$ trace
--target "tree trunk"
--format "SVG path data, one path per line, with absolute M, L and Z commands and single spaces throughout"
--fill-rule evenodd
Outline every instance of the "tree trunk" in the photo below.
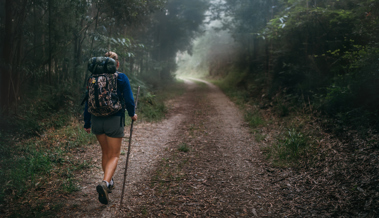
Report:
M 133 56 L 132 58 L 131 56 L 129 59 L 130 62 L 129 67 L 130 74 L 133 74 L 134 60 Z
M 48 72 L 48 84 L 51 85 L 52 83 L 51 77 L 52 71 L 52 1 L 54 0 L 49 0 L 48 3 L 49 19 L 48 18 L 49 28 L 49 55 Z
M 91 42 L 90 53 L 90 57 L 92 57 L 93 53 L 93 46 L 95 37 L 94 35 L 97 29 L 98 24 L 99 10 L 100 9 L 97 9 L 97 13 L 95 19 L 96 19 L 95 22 L 95 26 L 94 31 Z
M 5 0 L 5 32 L 3 48 L 2 54 L 4 63 L 1 67 L 2 68 L 1 73 L 1 84 L 0 88 L 1 98 L 1 108 L 7 113 L 9 109 L 11 103 L 10 94 L 10 86 L 11 76 L 12 56 L 13 30 L 12 32 L 13 27 L 12 18 L 12 0 Z
M 141 75 L 144 69 L 144 58 L 141 52 L 140 66 L 140 72 L 139 72 Z

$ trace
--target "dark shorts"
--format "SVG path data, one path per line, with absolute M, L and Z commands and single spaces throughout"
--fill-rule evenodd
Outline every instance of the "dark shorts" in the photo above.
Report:
M 120 122 L 121 116 L 117 116 L 97 117 L 92 115 L 91 118 L 91 126 L 92 124 L 91 130 L 93 134 L 98 135 L 104 134 L 110 137 L 115 138 L 119 138 L 124 137 L 124 126 L 119 124 L 122 122 Z

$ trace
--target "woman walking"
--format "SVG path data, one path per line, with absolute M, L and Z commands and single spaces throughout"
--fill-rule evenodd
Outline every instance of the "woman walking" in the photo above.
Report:
M 109 200 L 108 193 L 111 193 L 114 188 L 114 183 L 113 176 L 115 172 L 119 158 L 121 147 L 122 137 L 124 136 L 124 132 L 125 108 L 128 112 L 128 114 L 134 122 L 138 119 L 135 113 L 135 107 L 133 95 L 128 77 L 122 73 L 118 73 L 117 80 L 117 95 L 120 100 L 124 100 L 124 105 L 120 111 L 108 116 L 94 116 L 88 112 L 88 99 L 85 103 L 84 118 L 84 128 L 87 133 L 91 132 L 96 135 L 102 150 L 102 169 L 104 173 L 103 181 L 98 184 L 96 188 L 99 195 L 99 201 L 103 204 L 108 204 Z M 107 52 L 104 56 L 114 59 L 116 62 L 116 69 L 118 70 L 119 66 L 118 55 L 114 52 Z

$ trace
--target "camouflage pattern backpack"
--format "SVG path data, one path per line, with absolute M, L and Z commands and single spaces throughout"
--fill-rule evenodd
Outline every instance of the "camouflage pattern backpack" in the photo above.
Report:
M 88 68 L 92 73 L 88 81 L 88 112 L 96 116 L 108 116 L 113 114 L 117 112 L 122 109 L 122 105 L 119 98 L 117 94 L 117 86 L 118 72 L 117 72 L 114 64 L 114 60 L 110 58 L 101 57 L 99 58 L 94 58 L 90 59 L 89 63 Z

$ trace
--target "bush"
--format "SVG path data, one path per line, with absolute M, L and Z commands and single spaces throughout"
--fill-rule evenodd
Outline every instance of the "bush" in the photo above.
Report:
M 379 113 L 379 72 L 378 74 L 379 65 L 376 60 L 379 58 L 379 54 L 369 53 L 358 59 L 359 65 L 355 68 L 350 69 L 351 72 L 344 75 L 340 75 L 334 78 L 334 84 L 327 89 L 328 91 L 323 108 L 327 113 L 346 125 L 355 126 L 365 126 L 369 124 L 371 119 L 371 124 L 378 124 L 377 116 Z

